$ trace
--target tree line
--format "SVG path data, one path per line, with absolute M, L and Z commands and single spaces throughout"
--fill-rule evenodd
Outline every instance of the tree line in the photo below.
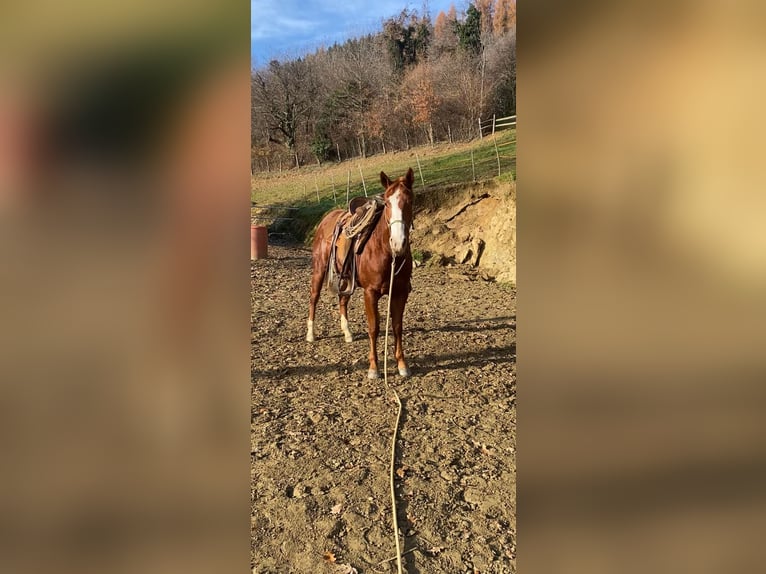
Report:
M 406 10 L 383 22 L 381 31 L 318 49 L 313 53 L 295 59 L 275 60 L 252 72 L 251 146 L 254 172 L 300 166 L 310 162 L 337 161 L 442 141 L 467 140 L 478 136 L 478 119 L 514 114 L 516 106 L 516 0 L 473 0 L 464 12 L 458 13 L 453 4 L 447 13 L 441 11 L 433 21 L 427 11 Z

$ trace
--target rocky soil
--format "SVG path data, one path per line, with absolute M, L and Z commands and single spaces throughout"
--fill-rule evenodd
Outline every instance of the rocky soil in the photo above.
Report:
M 305 338 L 311 251 L 301 246 L 269 245 L 269 258 L 252 262 L 252 422 L 251 445 L 252 499 L 252 573 L 349 573 L 396 572 L 389 483 L 391 440 L 396 417 L 396 405 L 384 382 L 366 379 L 368 346 L 362 292 L 353 294 L 348 315 L 355 341 L 345 344 L 339 327 L 337 304 L 324 292 L 316 316 L 317 342 L 307 343 Z M 389 382 L 402 398 L 403 410 L 395 456 L 396 502 L 406 573 L 515 573 L 516 540 L 515 519 L 516 402 L 515 289 L 509 285 L 481 280 L 479 271 L 469 265 L 435 266 L 433 260 L 413 271 L 413 290 L 405 313 L 405 349 L 414 376 L 406 380 L 397 375 L 394 361 L 389 355 Z M 382 330 L 385 325 L 385 296 L 381 302 Z M 383 336 L 381 332 L 380 364 L 383 368 Z M 421 229 L 416 226 L 414 245 Z

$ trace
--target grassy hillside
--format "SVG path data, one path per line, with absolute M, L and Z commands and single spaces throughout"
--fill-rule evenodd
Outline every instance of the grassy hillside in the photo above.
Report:
M 335 207 L 344 207 L 347 198 L 363 195 L 374 195 L 382 192 L 379 175 L 382 170 L 393 178 L 403 175 L 410 166 L 415 172 L 415 195 L 417 204 L 419 196 L 447 193 L 452 189 L 459 189 L 477 182 L 498 178 L 515 178 L 516 166 L 516 129 L 511 129 L 472 142 L 457 144 L 440 144 L 433 147 L 423 146 L 406 151 L 373 156 L 365 159 L 310 166 L 278 172 L 256 174 L 252 181 L 251 199 L 254 206 L 251 214 L 256 223 L 269 225 L 270 232 L 286 233 L 299 240 L 307 238 L 324 213 Z M 266 209 L 258 206 L 271 206 Z

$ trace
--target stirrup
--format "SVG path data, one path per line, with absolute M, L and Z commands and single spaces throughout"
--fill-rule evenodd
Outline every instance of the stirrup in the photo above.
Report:
M 356 284 L 356 267 L 355 260 L 352 261 L 351 268 L 351 277 L 345 277 L 335 271 L 335 255 L 333 250 L 328 263 L 327 280 L 327 285 L 331 292 L 340 296 L 349 296 L 353 294 Z M 341 289 L 343 283 L 347 289 Z
M 337 288 L 337 292 L 339 296 L 348 296 L 352 295 L 355 289 L 356 283 L 356 267 L 355 262 L 352 262 L 351 269 L 352 267 L 352 272 L 351 277 L 336 276 Z M 345 284 L 346 288 L 347 289 L 341 290 L 341 286 Z

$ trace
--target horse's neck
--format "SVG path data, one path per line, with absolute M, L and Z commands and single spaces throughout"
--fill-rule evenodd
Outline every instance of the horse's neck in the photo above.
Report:
M 376 246 L 380 249 L 386 260 L 390 260 L 391 256 L 390 243 L 390 230 L 384 215 L 381 215 L 376 224 L 375 228 L 370 237 L 370 242 L 374 242 Z

